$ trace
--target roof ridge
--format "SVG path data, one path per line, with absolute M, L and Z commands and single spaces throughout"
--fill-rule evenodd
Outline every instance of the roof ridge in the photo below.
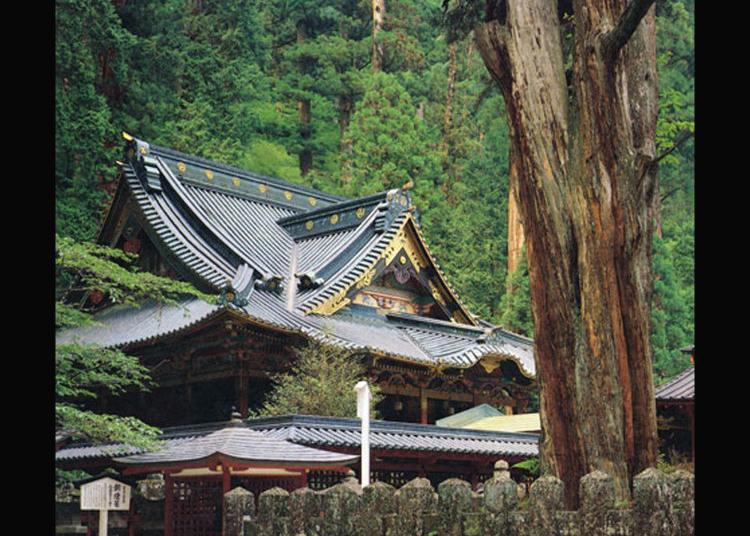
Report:
M 149 143 L 149 150 L 154 152 L 171 158 L 178 158 L 182 160 L 190 161 L 202 167 L 211 167 L 218 170 L 240 175 L 238 178 L 246 178 L 256 180 L 261 180 L 280 187 L 287 187 L 291 189 L 297 189 L 303 193 L 316 194 L 320 197 L 326 197 L 333 202 L 339 202 L 349 200 L 346 197 L 330 193 L 307 186 L 274 177 L 265 175 L 232 165 L 222 163 L 199 156 L 186 153 L 170 148 Z M 210 188 L 212 185 L 205 185 Z

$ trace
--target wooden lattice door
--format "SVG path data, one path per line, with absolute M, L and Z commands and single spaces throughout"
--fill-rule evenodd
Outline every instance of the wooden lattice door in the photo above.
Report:
M 222 481 L 218 479 L 173 479 L 172 494 L 172 513 L 171 518 L 172 536 L 216 536 L 222 533 Z

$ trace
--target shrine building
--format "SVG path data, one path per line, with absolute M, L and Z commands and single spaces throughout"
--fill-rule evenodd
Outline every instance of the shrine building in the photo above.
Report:
M 466 308 L 440 268 L 425 241 L 409 191 L 399 188 L 353 200 L 162 148 L 126 135 L 125 160 L 119 164 L 119 184 L 97 242 L 137 254 L 141 269 L 192 283 L 200 290 L 220 296 L 217 304 L 194 298 L 184 300 L 177 306 L 145 302 L 140 308 L 106 304 L 106 296 L 92 294 L 88 300 L 100 303 L 94 316 L 99 325 L 58 332 L 57 343 L 77 340 L 120 349 L 141 359 L 158 386 L 150 392 L 116 399 L 101 398 L 98 410 L 138 417 L 150 424 L 162 427 L 224 421 L 235 406 L 243 418 L 262 402 L 270 387 L 270 375 L 288 370 L 294 356 L 292 349 L 312 339 L 342 348 L 366 363 L 370 382 L 378 385 L 385 398 L 376 408 L 384 420 L 426 424 L 484 403 L 503 408 L 506 414 L 523 413 L 536 386 L 532 341 L 480 320 Z

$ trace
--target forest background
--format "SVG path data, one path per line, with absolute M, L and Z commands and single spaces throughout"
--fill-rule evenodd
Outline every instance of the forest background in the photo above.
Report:
M 382 20 L 373 21 L 372 0 L 162 0 L 56 0 L 55 141 L 56 230 L 59 235 L 83 242 L 94 241 L 116 186 L 116 159 L 122 155 L 122 130 L 153 143 L 338 194 L 357 197 L 413 183 L 412 192 L 429 246 L 470 310 L 482 318 L 528 336 L 534 335 L 524 257 L 511 272 L 508 268 L 508 134 L 503 101 L 470 37 L 450 44 L 444 28 L 442 0 L 377 0 L 384 7 Z M 657 138 L 661 208 L 654 244 L 654 286 L 651 327 L 656 384 L 682 371 L 690 361 L 679 349 L 694 342 L 694 174 L 693 157 L 694 79 L 694 0 L 657 1 L 657 46 L 660 93 Z

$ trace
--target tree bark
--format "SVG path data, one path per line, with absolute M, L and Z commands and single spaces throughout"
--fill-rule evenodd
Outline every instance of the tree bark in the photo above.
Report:
M 312 151 L 309 147 L 309 140 L 311 136 L 311 104 L 309 99 L 300 99 L 297 104 L 298 106 L 299 131 L 302 142 L 302 147 L 299 154 L 299 164 L 301 175 L 303 176 L 307 175 L 312 167 L 313 159 Z M 297 25 L 297 43 L 303 43 L 306 38 L 306 29 L 303 21 L 299 21 Z M 303 75 L 306 70 L 306 65 L 300 65 L 300 70 Z
M 652 166 L 657 105 L 654 11 L 652 6 L 620 51 L 605 50 L 604 41 L 625 9 L 625 1 L 577 0 L 573 2 L 575 25 L 572 88 L 567 88 L 559 20 L 555 3 L 544 0 L 508 0 L 503 15 L 475 27 L 475 40 L 487 67 L 503 94 L 510 128 L 512 162 L 518 173 L 517 201 L 526 240 L 532 307 L 535 323 L 535 356 L 539 380 L 543 435 L 540 447 L 543 468 L 564 480 L 567 508 L 578 506 L 578 479 L 595 468 L 614 476 L 619 498 L 628 499 L 630 477 L 656 462 L 656 427 L 649 338 L 649 313 L 655 174 Z
M 372 60 L 373 72 L 377 73 L 381 71 L 384 54 L 384 47 L 383 43 L 378 41 L 378 35 L 382 30 L 385 13 L 385 0 L 372 0 L 373 30 L 372 34 L 373 40 Z
M 518 194 L 518 167 L 513 161 L 513 155 L 509 159 L 509 183 L 508 206 L 508 243 L 507 266 L 507 292 L 513 292 L 511 280 L 521 261 L 521 255 L 523 250 L 524 240 L 523 228 L 519 211 L 517 198 Z

